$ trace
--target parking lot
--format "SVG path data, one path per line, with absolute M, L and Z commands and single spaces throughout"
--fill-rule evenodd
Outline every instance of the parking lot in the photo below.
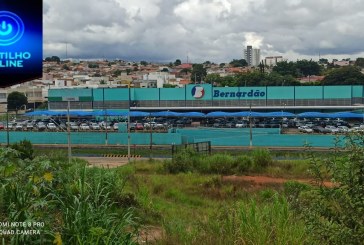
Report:
M 338 134 L 353 131 L 364 131 L 364 124 L 361 120 L 355 119 L 325 118 L 302 118 L 260 117 L 259 118 L 239 117 L 194 118 L 184 117 L 177 118 L 169 117 L 139 117 L 137 118 L 131 118 L 130 131 L 136 132 L 148 132 L 152 131 L 159 132 L 166 132 L 172 128 L 194 128 L 198 127 L 219 128 L 253 128 L 281 128 L 282 132 L 313 134 Z M 46 117 L 38 119 L 33 119 L 24 117 L 20 119 L 9 120 L 8 126 L 6 122 L 0 122 L 0 130 L 19 131 L 31 131 L 64 132 L 68 130 L 67 118 L 60 118 Z M 70 130 L 74 132 L 98 132 L 102 131 L 115 132 L 119 132 L 119 126 L 123 125 L 124 129 L 127 130 L 127 117 L 120 117 L 106 120 L 101 120 L 94 118 L 71 118 L 69 125 Z

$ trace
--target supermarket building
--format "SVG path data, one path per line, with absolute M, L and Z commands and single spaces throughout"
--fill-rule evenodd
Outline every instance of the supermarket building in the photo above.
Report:
M 255 110 L 267 111 L 274 110 L 286 110 L 294 112 L 305 111 L 321 111 L 323 112 L 364 110 L 364 85 L 330 86 L 277 86 L 255 87 L 214 87 L 209 84 L 194 84 L 179 88 L 74 88 L 50 89 L 48 96 L 48 106 L 50 110 L 63 110 L 67 109 L 68 101 L 70 101 L 70 109 L 75 110 L 130 109 L 135 110 L 154 111 L 163 110 L 186 111 L 216 111 L 220 110 L 227 111 L 234 111 L 245 110 L 251 108 Z

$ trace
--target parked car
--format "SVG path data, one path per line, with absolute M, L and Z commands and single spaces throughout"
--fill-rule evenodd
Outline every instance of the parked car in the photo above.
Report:
M 345 133 L 349 131 L 349 128 L 346 126 L 338 126 L 337 129 L 338 129 L 340 133 Z
M 77 131 L 79 128 L 76 122 L 70 122 L 70 130 L 75 131 Z
M 41 121 L 37 123 L 36 126 L 36 127 L 38 131 L 42 131 L 46 130 L 46 124 L 43 122 Z
M 47 129 L 50 131 L 56 131 L 57 129 L 57 125 L 56 127 L 55 123 L 48 123 L 47 125 Z
M 324 127 L 332 132 L 330 133 L 339 133 L 339 129 L 334 126 L 329 126 L 331 125 Z
M 95 123 L 91 123 L 90 128 L 90 129 L 95 130 L 100 130 L 100 128 L 99 124 Z
M 331 130 L 326 129 L 320 126 L 315 126 L 314 128 L 313 126 L 313 131 L 317 133 L 323 133 L 321 134 L 331 133 Z
M 80 130 L 85 130 L 83 131 L 87 130 L 91 130 L 90 129 L 89 125 L 85 123 L 81 123 L 79 127 Z
M 307 133 L 313 133 L 313 129 L 307 126 L 302 126 L 298 128 L 300 132 Z
M 17 123 L 15 126 L 15 130 L 18 131 L 22 131 L 23 129 L 23 125 L 21 123 Z
M 151 126 L 152 128 L 153 129 L 163 129 L 164 127 L 165 126 L 161 123 L 159 123 L 152 121 L 154 122 L 148 122 L 144 123 L 144 128 L 149 129 Z
M 26 128 L 27 131 L 31 131 L 35 128 L 34 127 L 33 123 L 27 123 Z
M 143 124 L 141 123 L 136 123 L 135 128 L 135 130 L 143 130 L 144 128 Z
M 113 129 L 116 130 L 118 130 L 119 126 L 118 128 L 118 123 L 114 123 L 113 125 Z

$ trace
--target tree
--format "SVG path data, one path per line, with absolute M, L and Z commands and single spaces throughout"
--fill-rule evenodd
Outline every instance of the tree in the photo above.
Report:
M 225 63 L 220 63 L 219 66 L 221 68 L 223 68 L 225 65 Z
M 67 64 L 64 64 L 62 67 L 63 70 L 70 70 L 70 69 Z
M 27 98 L 24 94 L 17 91 L 13 91 L 15 92 L 10 93 L 7 98 L 7 104 L 9 112 L 11 110 L 16 112 L 17 115 L 18 110 L 20 110 L 24 105 L 26 106 L 28 102 L 27 99 Z
M 363 85 L 364 83 L 364 73 L 363 75 L 358 67 L 351 66 L 347 66 L 345 67 L 338 68 L 336 69 L 332 69 L 325 77 L 322 82 L 322 84 L 327 85 Z
M 241 59 L 237 60 L 238 59 L 233 59 L 229 64 L 234 67 L 244 67 L 248 66 L 248 64 L 246 60 L 245 59 Z
M 211 84 L 215 85 L 217 84 L 221 84 L 222 79 L 219 74 L 213 73 L 215 74 L 210 74 L 206 75 L 205 80 L 205 82 Z
M 298 70 L 298 72 L 304 76 L 317 75 L 319 75 L 320 71 L 320 66 L 318 63 L 311 60 L 310 61 L 306 60 L 300 60 L 296 62 L 296 66 Z
M 294 77 L 298 77 L 299 75 L 297 68 L 296 63 L 292 62 L 282 61 L 283 62 L 278 62 L 276 66 L 274 66 L 272 70 L 283 76 L 288 75 L 290 75 Z
M 195 81 L 196 83 L 200 83 L 202 82 L 204 77 L 207 75 L 206 68 L 204 68 L 203 64 L 193 64 L 191 74 L 191 81 Z
M 363 68 L 364 68 L 364 58 L 357 58 L 355 62 L 355 66 L 357 66 Z
M 54 56 L 50 57 L 46 57 L 45 60 L 47 62 L 55 62 L 60 63 L 60 58 L 57 56 Z
M 335 148 L 327 159 L 318 158 L 312 154 L 310 164 L 310 171 L 316 179 L 317 186 L 305 191 L 298 192 L 298 211 L 301 211 L 307 225 L 308 230 L 316 239 L 321 244 L 363 244 L 364 238 L 364 228 L 363 224 L 364 218 L 364 193 L 363 189 L 364 185 L 364 135 L 361 131 L 356 133 L 347 135 L 343 140 L 337 140 Z M 324 177 L 329 177 L 333 184 L 328 188 L 324 183 Z M 344 149 L 339 146 L 343 145 Z
M 114 71 L 113 74 L 114 77 L 120 76 L 122 72 L 122 71 L 118 69 Z
M 88 68 L 99 68 L 99 65 L 95 63 L 89 63 L 88 66 Z
M 177 86 L 178 85 L 168 84 L 163 84 L 163 88 L 176 88 Z
M 180 59 L 176 59 L 176 61 L 174 63 L 175 66 L 177 66 L 181 65 L 181 60 Z
M 144 66 L 147 66 L 148 64 L 148 62 L 146 61 L 141 61 L 140 64 Z
M 328 60 L 329 59 L 321 58 L 319 60 L 320 65 L 321 64 L 328 64 L 329 63 Z

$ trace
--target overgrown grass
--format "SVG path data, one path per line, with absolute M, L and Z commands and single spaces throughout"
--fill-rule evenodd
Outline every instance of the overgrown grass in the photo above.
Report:
M 225 182 L 220 175 L 195 172 L 169 174 L 162 170 L 163 163 L 159 162 L 144 162 L 126 167 L 135 180 L 126 185 L 126 191 L 134 193 L 138 206 L 139 216 L 143 218 L 143 223 L 161 227 L 164 235 L 158 239 L 158 244 L 302 244 L 306 242 L 312 244 L 310 236 L 306 233 L 304 223 L 295 216 L 288 204 L 284 195 L 272 189 L 251 192 L 249 184 Z M 214 158 L 220 159 L 220 156 Z
M 20 229 L 38 229 L 40 234 L 29 236 L 21 234 L 7 235 L 0 235 L 3 244 L 62 244 L 110 244 L 134 244 L 137 237 L 138 222 L 132 210 L 120 206 L 118 202 L 120 194 L 123 190 L 124 179 L 115 170 L 88 168 L 85 162 L 75 159 L 70 163 L 64 161 L 63 156 L 54 156 L 50 158 L 43 156 L 32 159 L 26 158 L 18 152 L 12 149 L 6 149 L 0 148 L 0 217 L 2 222 L 44 222 L 44 227 L 29 227 Z
M 238 175 L 247 174 L 263 174 L 274 177 L 293 177 L 306 178 L 310 176 L 308 171 L 309 165 L 309 160 L 274 160 L 271 153 L 265 149 L 256 149 L 248 154 L 236 155 L 223 154 L 219 153 L 210 155 L 199 155 L 192 149 L 187 149 L 175 155 L 173 159 L 164 162 L 164 170 L 169 173 L 181 173 L 194 172 L 206 174 L 213 174 L 230 175 L 234 174 Z

